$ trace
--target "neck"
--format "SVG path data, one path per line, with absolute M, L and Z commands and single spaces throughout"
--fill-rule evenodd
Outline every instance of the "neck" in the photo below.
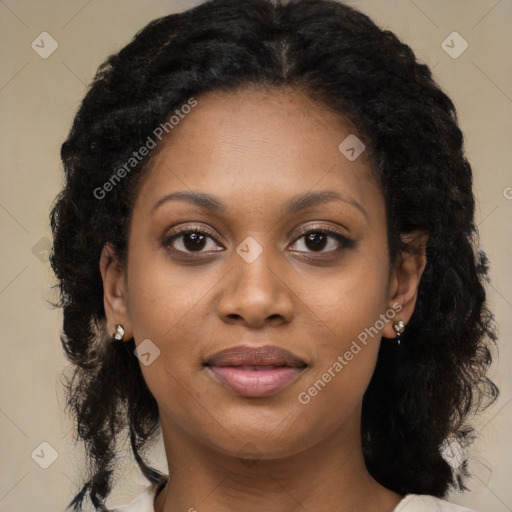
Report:
M 362 454 L 359 420 L 326 438 L 320 443 L 288 456 L 272 459 L 242 459 L 224 454 L 194 439 L 187 433 L 162 418 L 162 428 L 169 467 L 169 481 L 155 501 L 155 512 L 176 512 L 180 511 L 221 512 L 240 510 L 247 512 L 295 512 L 299 510 L 317 511 L 334 510 L 341 512 L 364 510 L 368 512 L 392 512 L 402 497 L 382 486 L 371 477 L 366 468 Z

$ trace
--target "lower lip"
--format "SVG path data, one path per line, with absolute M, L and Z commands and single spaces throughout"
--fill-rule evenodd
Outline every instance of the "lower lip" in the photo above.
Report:
M 265 397 L 275 394 L 295 380 L 304 368 L 302 367 L 278 367 L 255 370 L 254 367 L 247 368 L 241 367 L 230 367 L 208 366 L 209 370 L 227 387 L 240 396 L 249 397 Z

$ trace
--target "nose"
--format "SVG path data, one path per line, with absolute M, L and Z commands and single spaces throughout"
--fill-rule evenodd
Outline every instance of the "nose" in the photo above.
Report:
M 266 249 L 255 261 L 248 263 L 235 254 L 233 271 L 229 273 L 224 285 L 223 291 L 218 303 L 218 313 L 224 322 L 232 324 L 241 323 L 249 327 L 261 327 L 267 324 L 277 325 L 291 322 L 294 313 L 293 298 L 293 292 L 284 279 L 284 273 L 279 271 L 275 265 L 270 265 L 270 258 L 265 257 Z

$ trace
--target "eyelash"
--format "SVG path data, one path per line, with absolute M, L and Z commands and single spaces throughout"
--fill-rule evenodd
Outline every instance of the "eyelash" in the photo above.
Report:
M 293 245 L 299 240 L 312 233 L 320 233 L 334 238 L 341 246 L 333 250 L 327 251 L 307 251 L 308 254 L 327 254 L 331 256 L 338 253 L 345 248 L 350 248 L 355 245 L 354 241 L 349 239 L 341 233 L 331 228 L 326 228 L 318 226 L 312 226 L 300 233 L 294 240 Z M 168 249 L 174 240 L 183 235 L 193 233 L 202 235 L 206 235 L 220 245 L 215 238 L 216 236 L 204 227 L 194 226 L 182 226 L 163 240 L 163 246 Z M 191 258 L 199 258 L 205 251 L 184 251 L 171 248 L 171 251 L 179 253 L 182 257 Z M 221 251 L 212 251 L 216 253 Z M 305 251 L 296 251 L 302 253 Z

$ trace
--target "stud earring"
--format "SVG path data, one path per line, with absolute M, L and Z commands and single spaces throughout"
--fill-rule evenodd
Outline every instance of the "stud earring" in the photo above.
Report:
M 403 321 L 401 320 L 397 320 L 393 325 L 395 332 L 396 330 L 397 336 L 397 342 L 399 346 L 400 344 L 400 337 L 402 333 L 403 333 L 405 329 L 405 325 Z
M 114 337 L 115 340 L 119 341 L 123 341 L 123 338 L 125 333 L 124 329 L 122 325 L 118 324 L 116 327 L 116 330 L 113 337 Z

